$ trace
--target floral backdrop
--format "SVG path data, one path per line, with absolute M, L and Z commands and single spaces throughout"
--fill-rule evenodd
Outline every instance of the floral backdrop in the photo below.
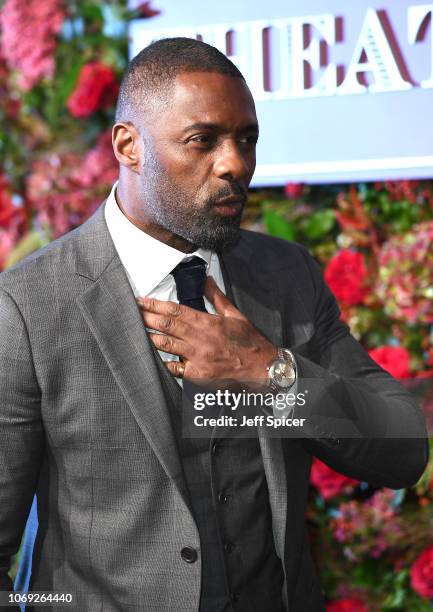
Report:
M 133 18 L 150 18 L 159 12 L 149 1 L 130 12 L 123 1 L 6 0 L 0 3 L 0 268 L 5 269 L 36 249 L 82 223 L 104 199 L 117 175 L 117 164 L 112 152 L 110 130 L 121 75 L 127 64 L 127 24 Z M 433 181 L 400 181 L 371 184 L 318 186 L 289 184 L 283 189 L 253 190 L 243 225 L 306 245 L 323 266 L 325 277 L 341 306 L 342 318 L 373 358 L 383 367 L 418 394 L 432 431 L 433 419 L 433 311 Z M 328 612 L 401 611 L 421 612 L 433 608 L 433 460 L 416 486 L 406 490 L 379 489 L 336 473 L 316 459 L 312 467 L 308 522 L 312 544 L 326 596 Z

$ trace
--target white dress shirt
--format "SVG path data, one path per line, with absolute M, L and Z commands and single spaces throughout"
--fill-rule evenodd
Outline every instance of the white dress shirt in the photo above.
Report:
M 136 226 L 123 214 L 116 201 L 117 182 L 113 185 L 105 206 L 105 219 L 116 250 L 123 265 L 135 297 L 148 296 L 161 300 L 178 302 L 175 282 L 171 272 L 180 262 L 186 261 L 195 255 L 206 261 L 206 274 L 212 276 L 220 290 L 225 293 L 224 283 L 218 257 L 215 252 L 199 248 L 194 253 L 186 254 L 154 238 Z M 159 351 L 162 360 L 177 360 L 178 356 Z M 204 297 L 206 309 L 210 314 L 215 314 L 215 310 L 212 304 Z

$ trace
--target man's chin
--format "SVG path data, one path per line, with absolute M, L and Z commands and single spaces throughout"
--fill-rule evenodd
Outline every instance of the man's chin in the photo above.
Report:
M 193 242 L 197 247 L 208 250 L 219 251 L 230 249 L 234 247 L 240 238 L 240 227 L 223 227 L 225 226 L 216 228 L 212 233 L 202 233 L 196 236 Z

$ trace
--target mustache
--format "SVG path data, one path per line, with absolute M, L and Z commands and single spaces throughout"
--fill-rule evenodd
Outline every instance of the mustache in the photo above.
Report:
M 246 201 L 248 193 L 242 186 L 234 183 L 229 186 L 224 187 L 220 190 L 210 198 L 208 200 L 208 206 L 211 207 L 221 200 L 232 196 L 239 197 Z

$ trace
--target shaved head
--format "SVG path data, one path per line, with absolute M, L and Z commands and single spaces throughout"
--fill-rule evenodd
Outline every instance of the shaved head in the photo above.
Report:
M 159 40 L 146 47 L 131 60 L 122 80 L 117 103 L 115 121 L 131 122 L 138 128 L 146 114 L 163 106 L 168 105 L 176 76 L 182 73 L 204 72 L 221 74 L 239 78 L 244 80 L 240 71 L 225 55 L 215 48 L 203 42 L 194 39 L 177 37 Z

